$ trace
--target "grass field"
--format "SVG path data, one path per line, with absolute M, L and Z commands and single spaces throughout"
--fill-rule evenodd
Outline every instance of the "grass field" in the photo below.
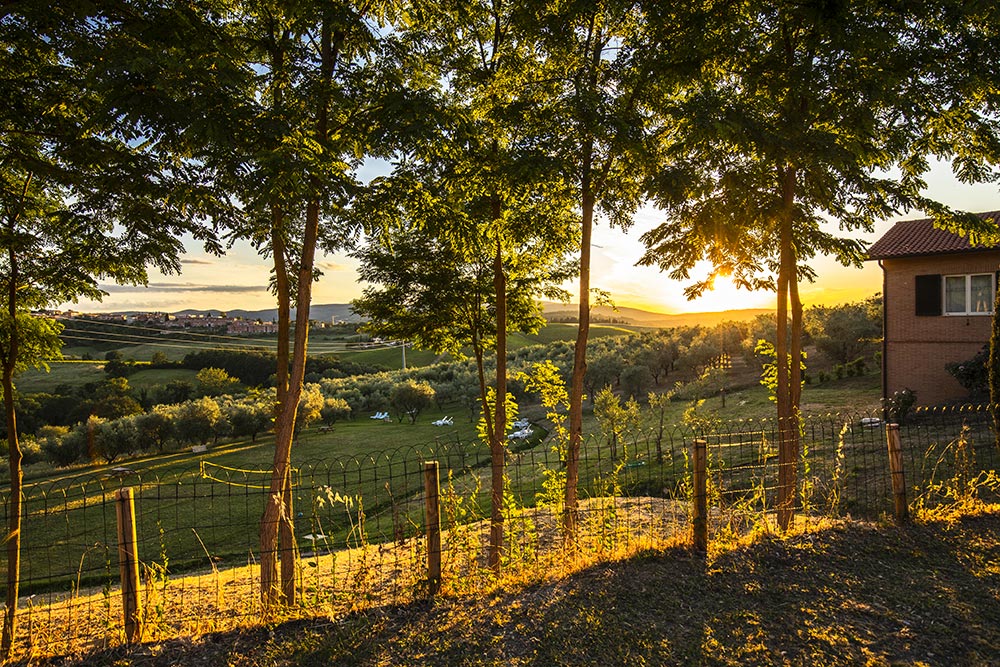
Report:
M 57 386 L 62 385 L 77 387 L 90 382 L 96 382 L 106 379 L 103 361 L 54 361 L 49 363 L 49 371 L 38 369 L 30 369 L 18 375 L 15 381 L 15 385 L 18 391 L 23 393 L 50 392 Z
M 127 479 L 140 483 L 140 499 L 156 510 L 143 515 L 139 531 L 154 543 L 159 530 L 165 531 L 161 548 L 168 550 L 175 568 L 198 563 L 205 548 L 222 559 L 242 558 L 252 546 L 268 477 L 265 471 L 273 458 L 273 439 L 262 435 L 255 444 L 244 440 L 209 447 L 208 452 L 196 454 L 188 450 L 101 465 L 54 470 L 45 465 L 27 467 L 25 478 L 30 510 L 36 517 L 25 528 L 26 551 L 37 548 L 28 577 L 38 586 L 75 575 L 81 555 L 66 545 L 79 544 L 95 525 L 106 520 L 104 504 L 88 502 L 91 497 L 103 498 L 120 480 L 112 468 L 127 467 Z M 343 522 L 343 507 L 335 520 L 332 508 L 316 509 L 321 487 L 364 500 L 371 539 L 379 541 L 398 532 L 401 525 L 418 525 L 421 505 L 406 506 L 406 501 L 420 496 L 420 462 L 432 457 L 441 460 L 443 480 L 452 474 L 452 492 L 468 499 L 470 516 L 488 514 L 488 450 L 476 442 L 475 427 L 465 410 L 424 413 L 416 424 L 374 421 L 363 414 L 326 432 L 315 426 L 301 434 L 293 449 L 293 464 L 301 471 L 296 501 L 303 515 L 298 534 L 313 533 L 313 521 L 324 521 L 330 538 L 341 544 L 347 543 L 352 526 Z M 672 427 L 681 421 L 686 403 L 673 403 L 664 419 L 668 432 L 662 446 L 664 457 L 659 459 L 650 434 L 619 443 L 622 466 L 618 469 L 592 415 L 587 413 L 584 426 L 587 436 L 581 455 L 581 492 L 583 497 L 604 495 L 618 488 L 626 492 L 660 494 L 683 476 L 686 464 L 683 441 Z M 545 418 L 538 406 L 526 406 L 522 413 L 539 425 L 533 439 L 511 442 L 510 491 L 519 504 L 533 507 L 543 487 L 544 469 L 559 469 L 558 460 L 545 442 Z M 763 389 L 758 387 L 730 394 L 723 409 L 719 397 L 708 400 L 700 413 L 731 421 L 769 415 L 772 409 Z M 856 408 L 877 396 L 878 380 L 875 376 L 842 381 L 839 408 Z M 725 464 L 734 468 L 754 462 L 759 448 L 730 450 Z M 807 388 L 803 396 L 822 394 L 824 408 L 834 407 L 835 387 Z M 447 413 L 456 423 L 445 430 L 430 422 Z M 729 477 L 728 485 L 749 486 L 752 480 Z M 157 383 L 166 379 L 162 371 L 148 370 Z M 656 418 L 646 411 L 646 429 L 654 428 Z M 210 466 L 207 478 L 199 468 L 204 461 Z
M 241 441 L 211 446 L 203 453 L 184 451 L 118 462 L 113 466 L 89 466 L 63 470 L 30 470 L 26 488 L 28 517 L 24 530 L 24 592 L 37 594 L 39 605 L 49 591 L 113 585 L 114 507 L 109 497 L 123 483 L 135 488 L 141 559 L 145 565 L 169 568 L 171 587 L 183 586 L 182 573 L 209 568 L 244 568 L 257 547 L 257 534 L 273 447 L 271 437 L 261 437 L 257 443 Z M 369 567 L 383 567 L 395 547 L 421 537 L 423 516 L 423 460 L 440 461 L 442 490 L 451 521 L 470 522 L 488 516 L 489 455 L 485 447 L 473 443 L 475 430 L 466 413 L 451 410 L 455 425 L 445 430 L 430 423 L 443 413 L 422 414 L 416 425 L 370 420 L 363 414 L 326 432 L 316 427 L 302 433 L 293 450 L 296 533 L 304 558 L 304 578 L 320 574 L 305 567 L 323 554 L 338 563 L 345 549 L 360 549 L 376 560 Z M 686 475 L 689 437 L 668 432 L 662 460 L 655 457 L 651 435 L 619 442 L 619 459 L 610 458 L 607 439 L 600 437 L 592 415 L 586 415 L 585 430 L 588 434 L 581 457 L 581 497 L 606 506 L 606 497 L 620 495 L 684 497 L 677 485 Z M 765 462 L 772 477 L 776 469 L 758 428 L 711 440 L 710 461 L 713 507 L 737 513 L 756 483 L 763 483 Z M 517 507 L 534 508 L 547 470 L 560 469 L 540 428 L 533 440 L 511 442 L 508 460 L 509 491 Z M 861 406 L 877 404 L 879 377 L 867 376 L 805 387 L 803 402 L 820 412 L 842 409 L 855 414 Z M 702 408 L 725 420 L 769 418 L 773 409 L 762 387 L 730 393 L 723 408 L 719 397 L 708 400 Z M 876 475 L 885 480 L 884 441 L 878 432 L 862 432 L 859 436 L 879 454 L 870 461 L 849 458 L 843 487 Z M 830 422 L 835 428 L 819 437 L 813 428 L 804 440 L 815 457 L 832 455 L 840 422 Z M 527 406 L 523 413 L 544 427 L 538 406 Z M 685 404 L 672 404 L 667 423 L 679 420 Z M 522 527 L 528 540 L 541 524 L 530 520 Z M 240 584 L 253 594 L 252 567 Z M 632 664 L 613 651 L 604 657 Z M 947 439 L 955 436 L 949 431 L 929 437 Z M 761 515 L 755 507 L 746 505 L 750 517 Z M 404 652 L 399 664 L 411 664 L 410 655 Z M 614 508 L 606 521 L 618 521 Z M 555 658 L 548 652 L 540 664 Z

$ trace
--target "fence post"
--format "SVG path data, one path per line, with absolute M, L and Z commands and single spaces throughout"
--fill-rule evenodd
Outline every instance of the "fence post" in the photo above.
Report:
M 435 595 L 439 592 L 441 583 L 441 565 L 442 559 L 439 497 L 440 493 L 439 484 L 439 463 L 435 461 L 427 461 L 424 465 L 424 472 L 426 507 L 427 557 L 427 573 L 429 595 Z
M 902 525 L 908 521 L 908 508 L 906 496 L 906 486 L 904 474 L 901 440 L 899 433 L 899 424 L 891 423 L 886 425 L 886 431 L 894 505 L 894 515 L 896 523 Z
M 139 592 L 139 563 L 136 545 L 137 539 L 133 488 L 127 487 L 118 490 L 115 494 L 118 538 L 118 552 L 121 582 L 125 633 L 127 642 L 132 644 L 141 638 L 141 614 Z
M 707 551 L 708 539 L 707 504 L 707 441 L 703 439 L 694 439 L 692 446 L 693 454 L 692 458 L 693 464 L 693 514 L 692 518 L 693 534 L 693 546 L 696 551 Z

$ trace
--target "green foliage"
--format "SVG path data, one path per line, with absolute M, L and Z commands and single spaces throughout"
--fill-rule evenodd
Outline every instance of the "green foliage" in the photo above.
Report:
M 760 384 L 768 389 L 770 398 L 773 402 L 777 400 L 777 364 L 775 363 L 776 355 L 774 345 L 767 341 L 763 340 L 759 340 L 755 348 L 755 353 L 761 358 L 765 360 L 762 366 L 762 370 Z M 800 361 L 800 367 L 803 372 L 806 368 L 805 361 L 805 352 L 802 352 L 802 361 Z M 841 373 L 843 373 L 843 367 L 841 366 Z
M 969 392 L 971 399 L 989 398 L 989 375 L 990 345 L 985 345 L 979 352 L 970 359 L 964 361 L 949 363 L 945 365 L 946 370 Z
M 177 406 L 174 420 L 174 428 L 178 438 L 192 444 L 206 444 L 214 437 L 216 427 L 222 418 L 221 410 L 217 401 L 209 397 L 202 397 Z
M 295 426 L 297 431 L 307 428 L 311 424 L 319 420 L 321 416 L 321 411 L 324 405 L 324 398 L 322 394 L 321 387 L 317 384 L 307 383 L 303 386 L 298 405 Z
M 19 312 L 13 321 L 6 309 L 0 309 L 0 353 L 11 348 L 12 336 L 16 331 L 19 353 L 13 364 L 13 373 L 19 373 L 29 368 L 40 368 L 48 370 L 47 360 L 62 359 L 61 348 L 62 344 L 59 335 L 63 327 L 57 320 L 47 318 L 35 317 L 26 312 Z
M 896 391 L 884 401 L 884 408 L 888 411 L 889 419 L 899 424 L 905 424 L 911 410 L 916 402 L 916 392 L 906 387 L 905 389 Z
M 321 412 L 321 416 L 324 423 L 328 425 L 333 425 L 339 420 L 345 420 L 350 418 L 352 413 L 352 408 L 346 400 L 339 398 L 326 398 Z
M 623 441 L 624 434 L 636 431 L 641 424 L 641 413 L 638 403 L 631 397 L 623 406 L 618 398 L 607 385 L 596 394 L 594 402 L 594 414 L 603 435 L 610 448 L 611 459 L 618 459 L 618 444 Z M 628 456 L 627 448 L 623 447 L 621 454 L 622 459 L 626 460 Z
M 551 448 L 556 455 L 560 465 L 555 468 L 542 467 L 542 491 L 536 495 L 536 501 L 541 505 L 552 506 L 555 513 L 561 512 L 565 494 L 566 480 L 565 464 L 569 442 L 569 431 L 566 425 L 569 409 L 569 395 L 560 371 L 552 361 L 534 362 L 530 373 L 521 373 L 517 376 L 524 382 L 526 391 L 538 394 L 541 405 L 546 408 L 546 416 L 552 427 L 550 439 L 552 443 Z
M 389 397 L 390 404 L 397 411 L 400 422 L 404 417 L 410 418 L 410 423 L 414 424 L 419 414 L 433 404 L 435 393 L 433 388 L 428 384 L 410 380 L 393 387 Z
M 811 338 L 816 347 L 836 363 L 847 364 L 863 356 L 870 356 L 878 349 L 882 336 L 882 300 L 880 294 L 862 301 L 832 306 L 816 306 L 806 309 L 803 314 L 805 331 Z
M 199 370 L 196 376 L 200 393 L 206 396 L 217 396 L 225 394 L 233 394 L 239 391 L 240 384 L 239 380 L 230 376 L 225 370 L 210 367 Z
M 513 422 L 517 420 L 519 408 L 515 398 L 511 393 L 507 393 L 505 402 L 508 430 Z M 481 442 L 489 444 L 490 438 L 487 428 L 487 423 L 481 407 L 480 414 L 477 424 L 477 434 Z M 496 393 L 493 387 L 487 387 L 487 393 L 486 402 L 488 413 L 491 415 L 495 414 L 496 397 Z M 502 438 L 501 445 L 506 447 L 507 440 Z

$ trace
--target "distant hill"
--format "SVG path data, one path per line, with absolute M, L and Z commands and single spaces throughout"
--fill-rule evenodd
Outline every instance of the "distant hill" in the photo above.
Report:
M 766 309 L 740 309 L 716 312 L 665 314 L 635 308 L 621 307 L 615 311 L 605 306 L 594 307 L 592 312 L 603 321 L 612 321 L 641 327 L 660 328 L 701 325 L 712 326 L 724 321 L 744 321 L 773 311 Z M 328 322 L 333 318 L 338 322 L 355 323 L 363 320 L 353 310 L 350 304 L 316 304 L 310 308 L 311 319 Z M 189 310 L 176 312 L 175 315 L 209 315 L 224 312 L 231 317 L 240 317 L 245 319 L 271 321 L 277 319 L 277 309 L 271 309 L 251 311 L 239 309 L 225 311 L 213 310 Z M 545 316 L 551 321 L 574 321 L 578 314 L 578 307 L 574 304 L 544 302 L 543 307 Z
M 310 307 L 310 318 L 317 321 L 330 322 L 335 317 L 337 323 L 346 322 L 352 323 L 362 321 L 361 317 L 354 312 L 350 304 L 315 304 Z M 276 308 L 252 311 L 239 309 L 235 309 L 223 311 L 217 310 L 194 310 L 190 309 L 172 313 L 176 315 L 206 315 L 224 312 L 229 316 L 253 320 L 259 319 L 265 321 L 277 320 L 278 312 Z M 292 318 L 295 318 L 295 309 L 292 309 Z
M 592 309 L 592 313 L 600 318 L 643 327 L 664 328 L 701 325 L 712 326 L 725 321 L 743 321 L 752 319 L 759 315 L 771 313 L 770 309 L 739 309 L 716 312 L 688 313 L 669 314 L 653 312 L 634 308 L 620 307 L 616 311 L 606 306 L 599 306 Z M 545 315 L 550 321 L 575 320 L 578 316 L 578 305 L 552 302 L 545 302 L 543 306 Z

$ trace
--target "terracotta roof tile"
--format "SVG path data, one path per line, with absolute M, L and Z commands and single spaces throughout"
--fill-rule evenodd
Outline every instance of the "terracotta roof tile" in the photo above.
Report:
M 877 259 L 976 251 L 988 249 L 984 246 L 972 247 L 966 237 L 934 227 L 932 218 L 898 222 L 868 249 L 868 259 Z M 1000 221 L 1000 212 L 986 212 L 977 214 L 984 218 L 992 218 L 996 221 Z

